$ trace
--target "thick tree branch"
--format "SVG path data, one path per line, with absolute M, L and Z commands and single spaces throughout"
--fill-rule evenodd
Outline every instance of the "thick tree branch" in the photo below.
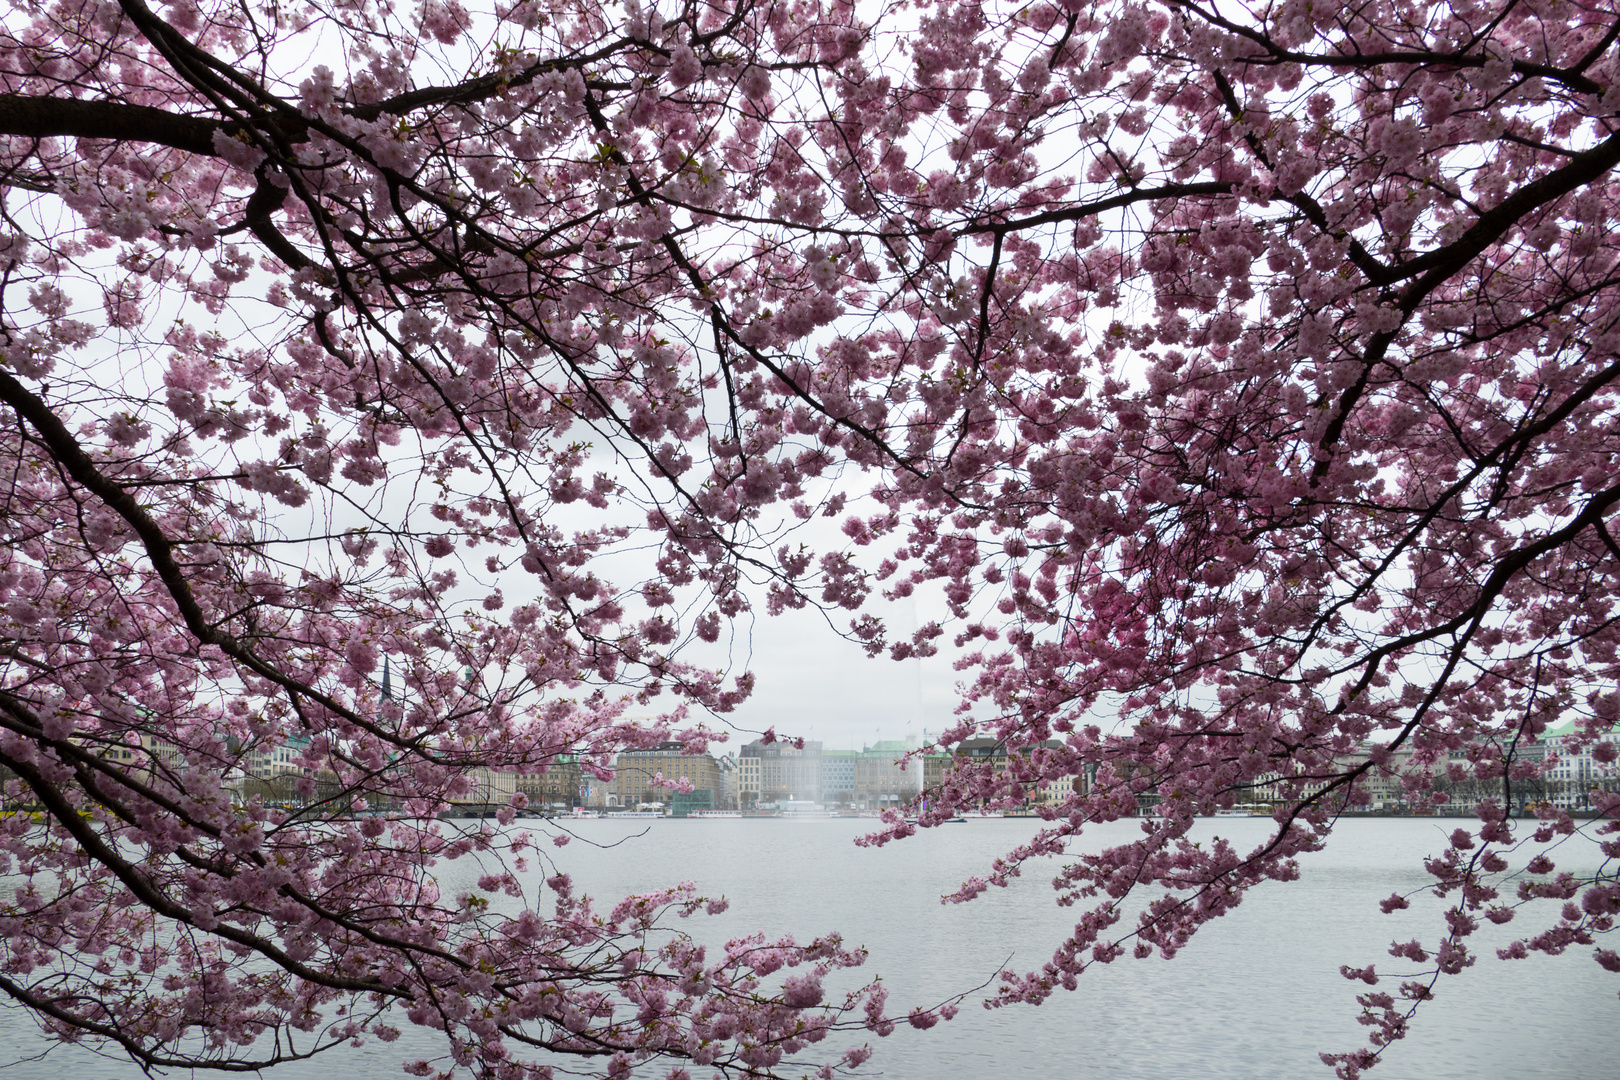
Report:
M 49 96 L 25 96 L 0 93 L 0 134 L 32 138 L 68 137 L 153 143 L 204 156 L 216 156 L 214 138 L 217 132 L 232 133 L 240 125 L 228 125 L 211 118 L 175 113 L 148 106 L 112 101 L 96 101 Z

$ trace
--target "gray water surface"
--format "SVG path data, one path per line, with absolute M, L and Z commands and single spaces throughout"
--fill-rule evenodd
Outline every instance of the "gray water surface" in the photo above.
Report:
M 1382 974 L 1403 970 L 1386 952 L 1391 940 L 1436 939 L 1440 902 L 1419 900 L 1409 910 L 1383 916 L 1378 899 L 1423 888 L 1422 856 L 1440 853 L 1457 821 L 1362 818 L 1341 823 L 1325 851 L 1305 857 L 1300 881 L 1254 890 L 1236 911 L 1208 926 L 1173 961 L 1124 959 L 1086 973 L 1075 993 L 1060 992 L 1040 1006 L 984 1010 L 969 1003 L 954 1020 L 923 1033 L 902 1025 L 856 1074 L 913 1080 L 1330 1080 L 1318 1052 L 1352 1050 L 1365 1042 L 1354 996 L 1368 988 L 1340 977 L 1339 966 L 1376 963 Z M 688 880 L 732 905 L 722 916 L 694 918 L 684 929 L 713 943 L 753 930 L 807 939 L 833 930 L 870 949 L 871 959 L 843 988 L 880 974 L 889 989 L 891 1016 L 934 1003 L 991 979 L 1000 967 L 1039 968 L 1079 913 L 1054 905 L 1049 864 L 1037 864 L 1008 890 L 993 889 L 969 905 L 941 906 L 938 898 L 1035 830 L 1037 822 L 1022 819 L 978 820 L 938 828 L 880 850 L 860 849 L 852 842 L 875 823 L 857 820 L 571 821 L 578 839 L 554 856 L 605 907 L 622 895 Z M 1611 1080 L 1620 1075 L 1620 977 L 1602 970 L 1586 950 L 1501 963 L 1489 948 L 1554 917 L 1548 907 L 1500 928 L 1485 925 L 1476 942 L 1484 957 L 1463 975 L 1441 981 L 1437 999 L 1420 1010 L 1411 1036 L 1392 1047 L 1370 1080 Z M 134 1080 L 136 1067 L 69 1046 L 28 1061 L 47 1045 L 23 1015 L 0 1012 L 1 1080 Z M 401 1061 L 439 1054 L 431 1033 L 409 1030 L 398 1042 L 343 1049 L 265 1073 L 272 1080 L 393 1080 Z M 1227 837 L 1241 849 L 1262 839 L 1269 821 L 1222 817 L 1200 823 L 1199 835 Z M 1579 840 L 1557 856 L 1568 868 L 1597 865 L 1596 847 Z M 1093 843 L 1128 839 L 1139 824 L 1127 820 L 1098 832 Z M 447 894 L 459 887 L 455 869 L 441 875 Z

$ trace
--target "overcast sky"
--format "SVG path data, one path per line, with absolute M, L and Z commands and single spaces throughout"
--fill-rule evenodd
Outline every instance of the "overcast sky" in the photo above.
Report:
M 881 739 L 923 738 L 925 730 L 935 736 L 951 722 L 957 698 L 953 688 L 961 674 L 953 670 L 945 649 L 932 658 L 897 662 L 885 656 L 870 660 L 858 646 L 834 635 L 819 613 L 799 610 L 776 618 L 762 616 L 755 621 L 751 665 L 758 679 L 753 699 L 728 719 L 737 726 L 757 730 L 774 726 L 778 733 L 822 741 L 828 749 L 856 749 Z M 907 638 L 916 625 L 916 606 L 903 602 L 892 605 L 891 640 Z M 739 732 L 728 747 L 733 750 L 753 737 Z M 850 612 L 833 615 L 847 625 Z

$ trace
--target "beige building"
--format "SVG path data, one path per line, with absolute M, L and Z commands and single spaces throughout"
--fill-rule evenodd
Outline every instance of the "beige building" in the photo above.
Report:
M 737 758 L 737 795 L 740 807 L 751 807 L 760 801 L 763 785 L 763 758 L 744 754 Z
M 618 755 L 610 793 L 615 806 L 632 807 L 646 803 L 670 803 L 676 793 L 668 784 L 684 779 L 689 781 L 694 791 L 709 791 L 712 799 L 718 800 L 721 785 L 719 769 L 713 757 L 707 754 L 691 755 L 683 753 L 683 743 L 666 742 L 650 749 L 627 751 Z
M 477 767 L 467 771 L 473 783 L 471 791 L 450 800 L 451 804 L 458 807 L 495 809 L 510 805 L 517 790 L 516 773 L 494 770 L 484 767 Z
M 911 803 L 921 791 L 923 784 L 923 766 L 919 761 L 905 759 L 912 747 L 895 739 L 879 742 L 865 748 L 854 758 L 854 805 L 870 809 L 892 808 Z

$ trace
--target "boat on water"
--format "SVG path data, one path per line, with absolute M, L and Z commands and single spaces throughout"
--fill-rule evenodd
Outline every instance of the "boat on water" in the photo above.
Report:
M 721 810 L 703 810 L 690 812 L 686 817 L 696 819 L 740 819 L 743 815 L 741 811 Z
M 1222 817 L 1271 817 L 1270 808 L 1262 804 L 1244 803 L 1230 808 L 1218 808 L 1213 813 L 1201 816 Z
M 664 813 L 659 811 L 648 811 L 637 810 L 633 811 L 608 811 L 603 816 L 607 818 L 618 819 L 655 819 L 665 817 Z

